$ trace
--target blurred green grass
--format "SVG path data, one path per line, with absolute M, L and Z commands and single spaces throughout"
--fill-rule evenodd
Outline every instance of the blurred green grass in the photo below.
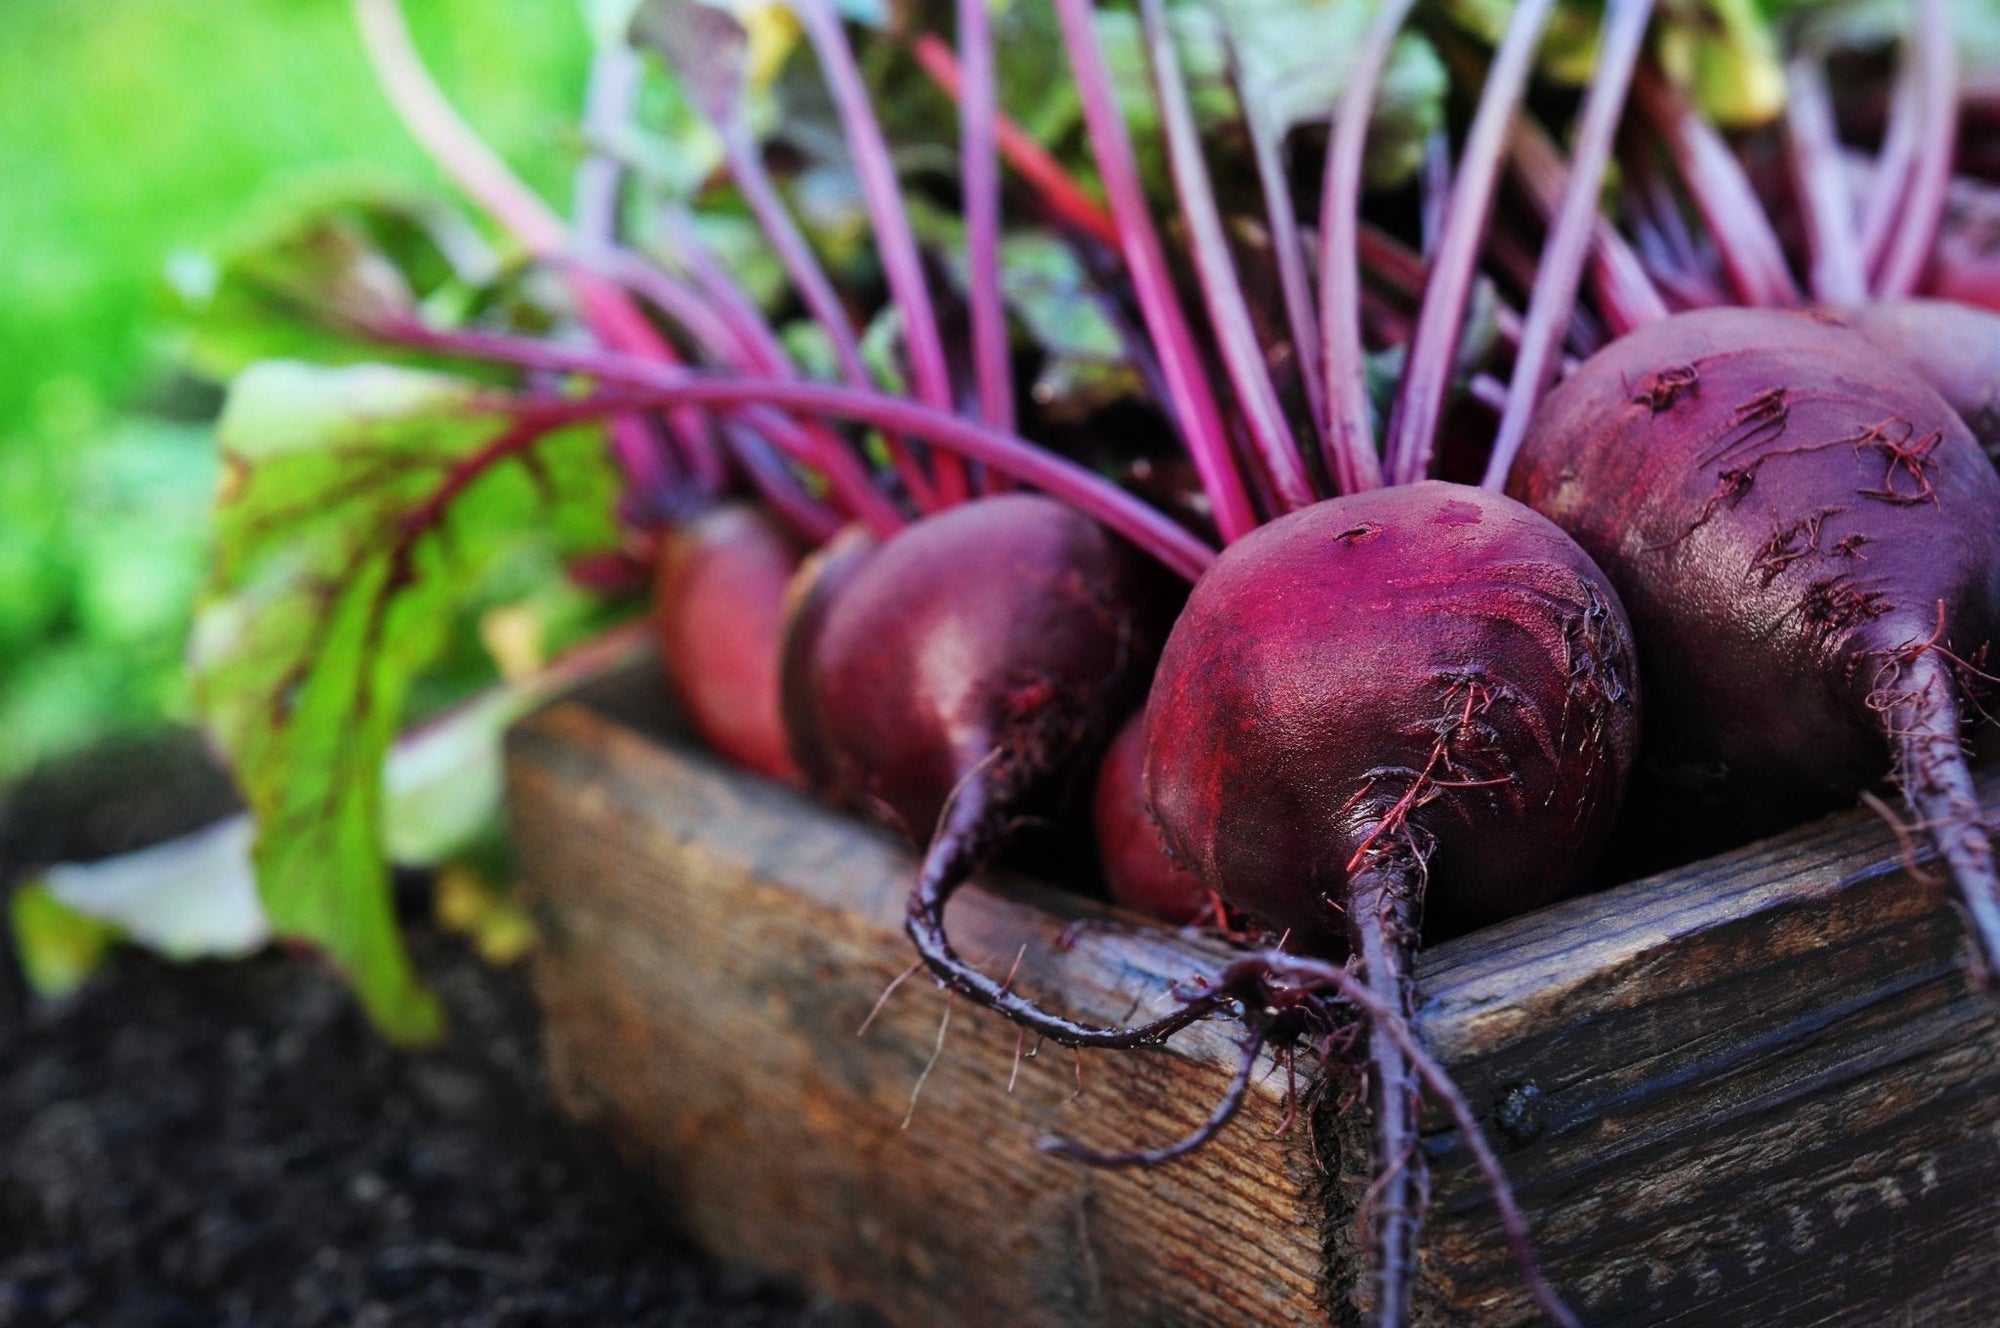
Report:
M 201 562 L 213 454 L 206 424 L 214 393 L 177 369 L 165 277 L 170 265 L 216 245 L 256 204 L 306 175 L 358 168 L 442 190 L 443 184 L 394 121 L 369 75 L 345 0 L 97 0 L 8 0 L 0 6 L 0 366 L 0 778 L 105 734 L 149 728 L 186 710 L 179 660 Z M 576 0 L 405 0 L 418 43 L 461 109 L 546 197 L 565 201 L 590 42 Z

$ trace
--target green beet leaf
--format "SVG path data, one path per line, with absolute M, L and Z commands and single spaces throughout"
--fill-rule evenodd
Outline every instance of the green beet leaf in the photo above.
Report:
M 275 934 L 311 942 L 345 971 L 377 1025 L 397 1040 L 422 1041 L 441 1031 L 440 1012 L 414 975 L 396 930 L 384 844 L 383 768 L 412 681 L 444 648 L 459 608 L 477 597 L 484 578 L 527 542 L 575 551 L 611 545 L 615 480 L 594 430 L 571 430 L 531 439 L 512 432 L 506 393 L 457 378 L 380 364 L 325 368 L 275 361 L 253 367 L 237 378 L 218 428 L 222 465 L 211 582 L 197 618 L 191 661 L 203 717 L 230 757 L 257 826 L 254 854 L 259 893 Z

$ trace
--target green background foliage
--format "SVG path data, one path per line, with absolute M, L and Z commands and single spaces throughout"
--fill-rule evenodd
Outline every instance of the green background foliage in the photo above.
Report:
M 394 121 L 369 75 L 345 0 L 8 0 L 0 14 L 0 406 L 0 779 L 104 732 L 144 728 L 187 713 L 181 657 L 204 556 L 205 526 L 215 474 L 210 426 L 216 389 L 181 369 L 169 289 L 206 279 L 203 259 L 264 200 L 319 174 L 357 168 L 428 191 L 442 183 Z M 420 46 L 468 117 L 551 200 L 565 201 L 590 40 L 576 4 L 546 0 L 410 0 L 407 11 Z

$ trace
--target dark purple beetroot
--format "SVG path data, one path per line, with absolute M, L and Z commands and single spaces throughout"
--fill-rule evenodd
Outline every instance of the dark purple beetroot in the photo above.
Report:
M 1176 926 L 1192 923 L 1210 909 L 1210 895 L 1198 877 L 1170 857 L 1145 806 L 1142 773 L 1144 715 L 1134 714 L 1120 729 L 1100 762 L 1093 800 L 1093 817 L 1100 864 L 1110 896 L 1123 906 Z
M 1117 719 L 1141 699 L 1178 594 L 1163 569 L 1072 507 L 1026 493 L 979 499 L 917 522 L 881 545 L 828 600 L 816 630 L 796 634 L 794 648 L 817 647 L 785 666 L 802 699 L 789 708 L 825 755 L 823 793 L 866 808 L 928 850 L 911 900 L 910 931 L 924 960 L 953 989 L 1059 1040 L 1121 1046 L 1157 1038 L 1162 1030 L 1096 1030 L 1061 1020 L 964 964 L 950 948 L 942 922 L 949 894 L 1001 848 L 1013 820 L 1040 812 L 1074 788 Z
M 779 709 L 779 647 L 785 592 L 804 552 L 776 522 L 757 509 L 729 504 L 714 508 L 675 528 L 664 541 L 655 588 L 654 617 L 667 675 L 696 733 L 720 755 L 745 768 L 792 784 L 802 780 L 789 752 Z
M 1959 418 L 1920 377 L 1830 317 L 1731 308 L 1690 313 L 1639 329 L 1592 358 L 1544 402 L 1508 489 L 1560 523 L 1602 564 L 1629 609 L 1639 637 L 1649 716 L 1644 762 L 1646 814 L 1693 849 L 1744 839 L 1841 806 L 1891 771 L 1948 861 L 1971 919 L 1980 972 L 1990 974 L 2000 943 L 1992 849 L 1960 747 L 1960 662 L 1981 660 L 2000 625 L 2000 480 Z
M 1572 886 L 1595 858 L 1617 808 L 1638 732 L 1629 631 L 1610 587 L 1561 531 L 1515 502 L 1466 486 L 1431 481 L 1332 500 L 1275 521 L 1230 547 L 1198 584 L 1170 639 L 1148 707 L 1146 789 L 1169 848 L 1225 899 L 1309 944 L 1337 943 L 1344 933 L 1347 877 L 1377 853 L 1408 854 L 1429 864 L 1424 929 L 1435 936 L 1460 932 L 1542 905 Z
M 1573 542 L 1546 519 L 1492 492 L 1433 480 L 1326 501 L 1271 522 L 1225 550 L 1199 582 L 1168 640 L 1149 701 L 1144 782 L 1169 849 L 1225 900 L 1319 948 L 1345 944 L 1357 960 L 1370 1002 L 1367 1057 L 1375 1149 L 1368 1201 L 1375 1323 L 1404 1321 L 1425 1180 L 1416 1130 L 1417 1083 L 1406 1025 L 1414 1003 L 1408 963 L 1422 930 L 1449 934 L 1537 907 L 1578 882 L 1607 836 L 1638 746 L 1632 633 L 1607 581 Z M 1237 966 L 1283 988 L 1284 960 L 1250 957 Z

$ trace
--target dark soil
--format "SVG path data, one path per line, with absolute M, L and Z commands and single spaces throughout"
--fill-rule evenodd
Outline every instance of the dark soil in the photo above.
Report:
M 541 1072 L 536 1019 L 523 972 L 487 969 L 457 943 L 417 925 L 413 942 L 420 964 L 452 1015 L 452 1038 L 439 1050 L 409 1054 L 384 1045 L 330 975 L 310 959 L 272 954 L 239 964 L 172 967 L 131 952 L 62 1006 L 25 1006 L 18 990 L 0 982 L 0 1328 L 422 1325 L 426 1328 L 630 1325 L 863 1327 L 869 1316 L 715 1267 L 670 1227 L 643 1184 L 554 1112 Z M 31 860 L 18 835 L 0 834 L 0 865 Z M 71 821 L 65 851 L 104 847 Z M 34 833 L 58 834 L 57 820 L 33 816 Z

